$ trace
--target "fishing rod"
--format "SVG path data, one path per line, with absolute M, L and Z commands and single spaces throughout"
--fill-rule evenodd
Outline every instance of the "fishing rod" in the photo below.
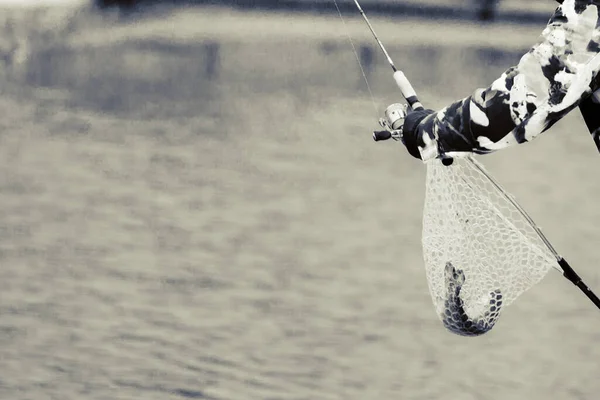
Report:
M 401 140 L 402 136 L 402 128 L 407 112 L 408 107 L 415 111 L 420 110 L 424 108 L 410 82 L 404 73 L 396 67 L 394 62 L 376 33 L 360 4 L 358 0 L 354 0 L 355 4 L 387 60 L 393 71 L 393 78 L 409 106 L 407 107 L 399 103 L 395 103 L 389 106 L 385 111 L 386 118 L 380 119 L 379 123 L 386 130 L 373 132 L 373 140 L 378 141 L 387 140 L 391 138 L 395 140 Z
M 414 89 L 403 72 L 397 69 L 393 61 L 375 31 L 362 8 L 357 0 L 354 0 L 354 2 L 374 37 L 394 72 L 393 77 L 398 87 L 411 108 L 414 110 L 418 110 L 423 109 L 423 105 L 420 102 Z
M 596 307 L 600 309 L 600 298 L 584 283 L 582 279 L 563 257 L 558 253 L 531 217 L 525 210 L 481 165 L 470 156 L 464 158 L 474 167 L 481 172 L 496 189 L 525 219 L 557 261 L 563 276 L 580 289 Z M 424 108 L 410 82 L 403 72 L 398 69 L 378 36 L 358 1 L 354 0 L 355 4 L 394 72 L 393 77 L 397 85 L 408 104 L 414 110 L 420 110 Z M 407 106 L 396 103 L 389 106 L 385 112 L 386 119 L 380 118 L 379 124 L 387 130 L 373 132 L 373 140 L 378 141 L 391 139 L 402 140 L 402 128 L 407 112 Z

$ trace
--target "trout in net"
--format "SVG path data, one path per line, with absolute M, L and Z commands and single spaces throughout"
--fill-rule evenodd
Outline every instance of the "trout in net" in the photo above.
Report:
M 430 292 L 439 318 L 449 332 L 463 336 L 478 336 L 490 332 L 506 309 L 523 293 L 540 281 L 551 268 L 558 268 L 554 255 L 544 243 L 524 214 L 520 213 L 508 195 L 501 191 L 484 173 L 483 167 L 472 158 L 456 158 L 451 166 L 446 166 L 436 160 L 427 163 L 426 195 L 423 213 L 423 228 L 422 241 L 425 266 Z
M 489 293 L 490 298 L 483 315 L 473 318 L 468 315 L 464 308 L 464 302 L 460 296 L 462 287 L 465 282 L 465 275 L 463 271 L 455 268 L 451 262 L 447 262 L 445 269 L 445 282 L 447 290 L 447 297 L 444 303 L 445 308 L 441 316 L 442 322 L 447 329 L 459 335 L 466 336 L 477 336 L 485 333 L 492 329 L 498 318 L 502 305 L 502 295 L 499 289 Z

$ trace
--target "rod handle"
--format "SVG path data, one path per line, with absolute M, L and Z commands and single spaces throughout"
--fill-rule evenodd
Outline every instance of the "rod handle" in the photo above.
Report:
M 424 108 L 420 102 L 414 89 L 402 71 L 396 70 L 393 75 L 395 82 L 405 98 L 411 108 L 416 111 Z

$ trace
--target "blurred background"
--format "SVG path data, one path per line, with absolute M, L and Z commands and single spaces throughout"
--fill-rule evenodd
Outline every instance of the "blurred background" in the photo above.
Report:
M 338 0 L 344 19 L 340 20 L 332 1 L 158 1 L 2 0 L 0 15 L 0 153 L 0 398 L 10 399 L 595 399 L 600 391 L 597 369 L 600 364 L 600 320 L 597 309 L 571 284 L 554 271 L 507 309 L 495 328 L 482 338 L 462 338 L 446 332 L 435 313 L 426 282 L 420 244 L 425 167 L 407 155 L 400 143 L 374 143 L 370 135 L 386 105 L 401 100 L 384 59 L 350 0 Z M 363 0 L 363 6 L 395 62 L 404 70 L 428 107 L 439 108 L 488 84 L 516 62 L 537 39 L 557 4 L 551 1 Z M 537 141 L 480 158 L 538 222 L 551 241 L 593 289 L 600 291 L 599 259 L 595 247 L 600 237 L 597 170 L 600 159 L 578 111 L 573 112 Z M 347 36 L 351 36 L 375 97 L 369 94 Z

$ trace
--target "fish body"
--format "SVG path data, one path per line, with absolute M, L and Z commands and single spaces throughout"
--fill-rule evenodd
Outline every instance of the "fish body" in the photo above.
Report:
M 445 269 L 445 282 L 447 290 L 447 297 L 445 301 L 445 307 L 441 316 L 444 326 L 453 333 L 463 336 L 477 336 L 485 334 L 492 329 L 498 319 L 502 304 L 503 295 L 499 289 L 489 293 L 489 297 L 484 314 L 476 318 L 469 317 L 464 308 L 464 302 L 460 296 L 462 287 L 465 282 L 465 275 L 463 271 L 454 267 L 451 262 L 447 262 Z

